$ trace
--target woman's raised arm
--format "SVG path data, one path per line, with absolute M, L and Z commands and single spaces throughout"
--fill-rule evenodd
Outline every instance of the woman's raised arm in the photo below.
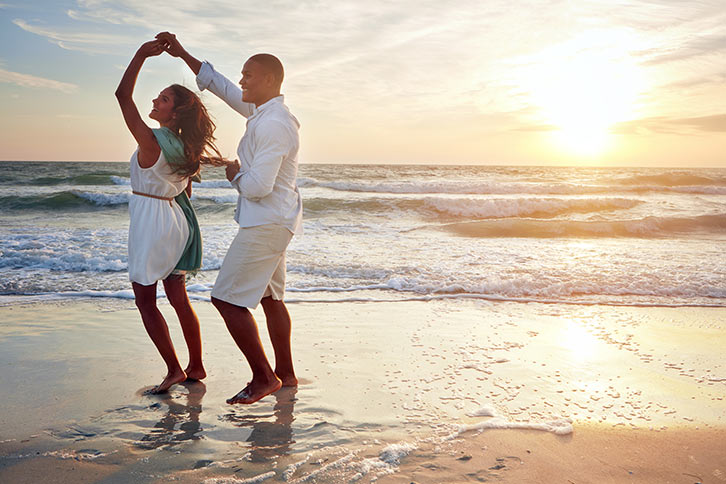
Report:
M 160 55 L 164 50 L 164 43 L 158 40 L 145 42 L 138 50 L 129 64 L 116 90 L 115 94 L 120 106 L 124 119 L 129 130 L 139 145 L 139 151 L 138 158 L 140 166 L 145 167 L 153 166 L 160 153 L 160 148 L 151 129 L 144 121 L 139 113 L 132 96 L 138 74 L 146 58 Z

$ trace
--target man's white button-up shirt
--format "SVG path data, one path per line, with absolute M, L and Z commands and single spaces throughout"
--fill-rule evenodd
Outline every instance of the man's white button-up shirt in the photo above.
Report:
M 299 232 L 302 226 L 302 201 L 296 182 L 298 166 L 299 137 L 298 130 L 300 125 L 284 103 L 284 96 L 278 96 L 259 106 L 242 101 L 242 89 L 217 71 L 205 60 L 196 78 L 197 85 L 201 91 L 207 89 L 223 100 L 232 108 L 247 118 L 246 131 L 239 143 L 237 152 L 240 163 L 240 171 L 231 183 L 239 191 L 235 220 L 242 228 L 274 223 L 284 226 L 293 233 Z

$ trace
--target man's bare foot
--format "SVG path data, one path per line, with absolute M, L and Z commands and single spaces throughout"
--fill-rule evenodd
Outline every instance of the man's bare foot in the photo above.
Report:
M 186 381 L 201 381 L 207 376 L 206 372 L 203 367 L 193 368 L 189 366 L 184 371 L 186 375 Z
M 158 385 L 147 392 L 150 394 L 159 394 L 166 393 L 170 387 L 178 383 L 180 383 L 186 380 L 187 376 L 184 371 L 180 370 L 167 374 L 163 381 Z
M 227 400 L 227 404 L 235 404 L 239 403 L 244 404 L 252 404 L 264 397 L 279 390 L 282 386 L 282 382 L 275 376 L 274 379 L 268 382 L 258 383 L 253 380 L 242 390 L 234 396 Z
M 294 374 L 292 375 L 281 375 L 276 373 L 276 376 L 280 379 L 282 383 L 282 387 L 294 387 L 298 386 L 298 380 Z

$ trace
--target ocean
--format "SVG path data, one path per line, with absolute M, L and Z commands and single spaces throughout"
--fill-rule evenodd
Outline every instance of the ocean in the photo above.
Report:
M 263 482 L 320 483 L 478 480 L 517 481 L 514 469 L 545 469 L 559 461 L 558 475 L 571 475 L 573 454 L 589 476 L 601 471 L 616 480 L 648 479 L 647 468 L 662 469 L 637 454 L 650 431 L 664 448 L 683 449 L 680 429 L 690 429 L 708 452 L 721 440 L 726 419 L 726 367 L 723 356 L 726 297 L 726 169 L 678 169 L 343 165 L 301 165 L 298 180 L 304 201 L 304 232 L 295 237 L 288 251 L 287 303 L 292 315 L 295 367 L 301 385 L 276 392 L 251 406 L 224 403 L 248 380 L 249 368 L 213 305 L 205 303 L 236 227 L 232 219 L 237 195 L 218 168 L 206 171 L 192 194 L 204 241 L 204 267 L 186 283 L 202 327 L 206 381 L 175 385 L 167 395 L 146 395 L 143 391 L 161 380 L 165 368 L 139 320 L 127 274 L 129 177 L 127 163 L 0 162 L 0 368 L 0 387 L 5 389 L 0 440 L 0 482 L 15 482 L 41 475 L 72 481 L 156 483 L 162 477 L 181 483 Z M 714 472 L 692 470 L 693 455 L 708 464 L 708 454 L 692 448 L 668 459 L 674 469 L 700 475 Z M 182 331 L 169 304 L 160 304 L 182 362 L 186 362 Z M 637 462 L 613 456 L 614 467 L 603 460 L 603 446 L 636 456 Z M 552 433 L 552 438 L 535 437 L 535 431 Z M 268 355 L 270 338 L 260 335 Z
M 367 165 L 305 165 L 301 165 L 298 180 L 304 203 L 304 232 L 294 238 L 288 251 L 287 302 L 386 301 L 467 298 L 508 301 L 639 306 L 726 306 L 726 169 Z M 133 299 L 127 272 L 127 242 L 129 186 L 128 164 L 107 162 L 0 162 L 0 303 L 94 297 Z M 237 193 L 224 178 L 222 169 L 209 169 L 201 183 L 194 184 L 192 202 L 199 218 L 204 244 L 203 268 L 187 282 L 191 298 L 207 299 L 236 227 L 232 219 Z

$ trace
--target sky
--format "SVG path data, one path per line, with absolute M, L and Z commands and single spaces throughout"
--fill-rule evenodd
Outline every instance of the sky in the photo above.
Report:
M 207 60 L 235 83 L 246 58 L 261 51 L 277 55 L 285 66 L 284 99 L 301 123 L 301 163 L 412 163 L 439 164 L 726 167 L 726 3 L 722 0 L 541 0 L 352 1 L 348 0 L 273 0 L 262 2 L 220 0 L 159 2 L 144 0 L 0 0 L 0 160 L 127 161 L 135 147 L 113 94 L 125 68 L 139 46 L 160 31 L 172 31 L 193 56 Z M 165 87 L 176 82 L 196 90 L 194 76 L 182 61 L 165 54 L 146 60 L 133 95 L 141 114 L 149 113 L 152 99 Z M 208 93 L 201 94 L 216 122 L 218 145 L 225 156 L 234 157 L 246 120 Z

